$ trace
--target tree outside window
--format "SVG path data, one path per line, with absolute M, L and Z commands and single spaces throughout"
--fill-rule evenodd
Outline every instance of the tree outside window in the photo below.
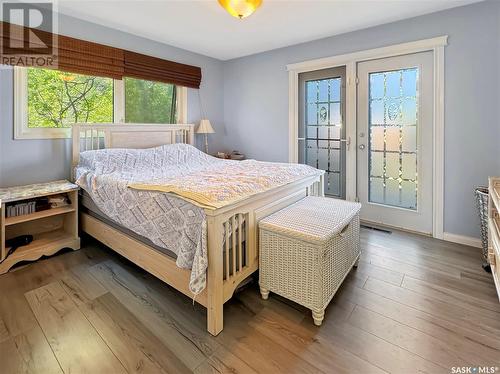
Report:
M 170 84 L 130 78 L 124 78 L 125 90 L 125 122 L 138 123 L 175 123 L 176 90 L 174 85 Z
M 113 123 L 113 79 L 69 73 L 53 70 L 34 68 L 28 68 L 28 128 L 35 128 L 59 128 L 68 127 L 72 124 L 85 122 L 96 123 Z
M 36 68 L 16 68 L 14 70 L 15 102 L 15 139 L 70 138 L 70 126 L 75 123 L 110 123 L 122 121 L 129 123 L 154 123 L 165 124 L 177 122 L 177 89 L 176 85 L 131 78 L 121 80 L 71 73 L 55 70 Z M 185 98 L 185 93 L 179 97 L 182 103 Z

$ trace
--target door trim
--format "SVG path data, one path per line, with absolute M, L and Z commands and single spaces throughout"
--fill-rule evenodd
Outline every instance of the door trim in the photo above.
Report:
M 433 51 L 434 73 L 433 146 L 433 237 L 443 240 L 444 200 L 444 48 L 448 43 L 448 35 L 443 36 L 351 53 L 290 64 L 286 66 L 289 73 L 289 161 L 295 164 L 298 160 L 298 148 L 297 144 L 298 132 L 298 77 L 299 73 L 341 66 L 346 66 L 346 136 L 351 138 L 351 145 L 346 152 L 346 200 L 352 200 L 356 199 L 356 99 L 357 74 L 356 69 L 357 63 L 370 60 L 428 51 Z

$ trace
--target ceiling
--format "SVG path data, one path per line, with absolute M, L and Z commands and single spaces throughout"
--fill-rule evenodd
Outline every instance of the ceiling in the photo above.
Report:
M 58 12 L 144 37 L 222 60 L 226 60 L 369 27 L 476 2 L 481 0 L 337 0 L 307 1 L 263 0 L 262 6 L 251 16 L 243 20 L 232 17 L 214 0 L 191 1 L 187 0 L 128 1 L 108 0 L 95 1 L 87 0 L 58 0 Z

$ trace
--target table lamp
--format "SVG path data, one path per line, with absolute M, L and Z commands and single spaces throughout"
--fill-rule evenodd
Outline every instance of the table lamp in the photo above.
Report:
M 209 120 L 207 119 L 202 119 L 196 131 L 196 133 L 200 134 L 204 134 L 205 140 L 205 153 L 209 154 L 208 153 L 208 134 L 216 133 L 215 132 Z

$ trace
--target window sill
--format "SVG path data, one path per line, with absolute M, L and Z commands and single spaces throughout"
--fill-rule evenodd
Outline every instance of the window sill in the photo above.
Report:
M 25 140 L 46 139 L 67 139 L 71 138 L 71 128 L 21 128 L 23 129 L 15 128 L 14 140 Z

